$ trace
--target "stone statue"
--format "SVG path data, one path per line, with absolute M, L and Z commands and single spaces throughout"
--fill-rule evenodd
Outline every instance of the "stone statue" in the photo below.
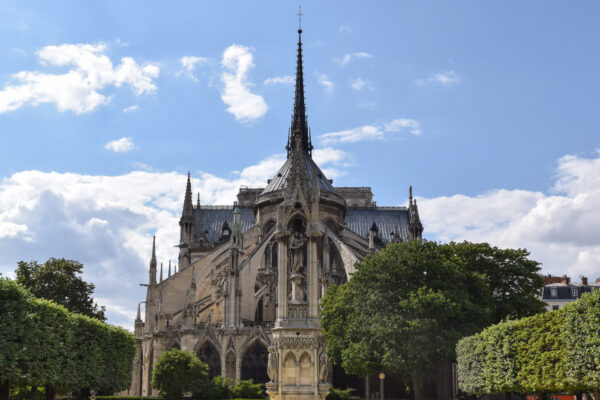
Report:
M 327 383 L 329 379 L 329 370 L 328 359 L 325 348 L 321 348 L 319 359 L 319 379 L 320 383 Z
M 306 238 L 302 237 L 300 233 L 296 232 L 292 238 L 290 246 L 292 254 L 292 262 L 291 267 L 292 274 L 302 274 L 304 269 L 304 245 Z
M 268 347 L 268 356 L 267 373 L 270 379 L 270 382 L 276 383 L 278 375 L 278 362 L 277 349 L 274 347 Z

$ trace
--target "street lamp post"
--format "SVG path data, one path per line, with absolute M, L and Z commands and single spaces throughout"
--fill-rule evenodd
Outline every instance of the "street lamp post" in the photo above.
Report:
M 385 375 L 382 371 L 379 375 L 380 383 L 380 400 L 384 400 L 384 383 Z

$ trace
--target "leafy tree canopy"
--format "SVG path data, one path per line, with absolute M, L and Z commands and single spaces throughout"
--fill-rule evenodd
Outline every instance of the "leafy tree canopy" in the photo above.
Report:
M 85 282 L 81 277 L 83 270 L 83 265 L 79 262 L 62 258 L 51 258 L 41 265 L 36 261 L 19 261 L 16 271 L 16 281 L 31 291 L 35 297 L 46 299 L 65 306 L 68 310 L 105 321 L 105 307 L 99 307 L 94 301 L 92 297 L 95 288 L 94 284 Z
M 369 256 L 356 265 L 356 271 L 345 285 L 329 287 L 323 299 L 321 315 L 330 356 L 349 373 L 363 376 L 380 372 L 400 374 L 412 381 L 416 399 L 420 396 L 418 382 L 432 374 L 438 362 L 455 360 L 455 345 L 460 338 L 472 334 L 507 316 L 534 314 L 543 310 L 542 303 L 535 297 L 543 283 L 538 273 L 540 264 L 528 259 L 526 250 L 501 250 L 485 244 L 459 243 L 441 244 L 424 240 L 419 240 L 398 244 L 388 245 L 384 250 Z
M 209 384 L 208 377 L 208 366 L 201 361 L 197 356 L 190 352 L 177 349 L 170 349 L 161 356 L 153 370 L 152 381 L 152 386 L 160 391 L 161 396 L 163 396 L 167 399 L 180 399 L 185 392 L 200 393 L 206 390 Z

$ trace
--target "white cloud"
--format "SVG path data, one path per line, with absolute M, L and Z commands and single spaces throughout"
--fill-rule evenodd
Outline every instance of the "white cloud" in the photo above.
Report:
M 290 75 L 283 75 L 285 76 L 280 76 L 267 78 L 264 82 L 264 85 L 283 84 L 294 84 L 295 82 L 294 76 Z
M 463 80 L 456 72 L 450 70 L 431 75 L 427 78 L 423 79 L 419 79 L 415 81 L 415 85 L 435 84 L 439 84 L 445 86 L 450 86 L 458 84 Z
M 145 290 L 137 285 L 147 282 L 152 235 L 156 233 L 158 261 L 167 264 L 170 258 L 177 265 L 177 249 L 173 247 L 179 240 L 179 221 L 187 176 L 182 173 L 137 171 L 115 176 L 96 176 L 73 173 L 44 172 L 32 170 L 19 172 L 0 180 L 0 272 L 5 276 L 9 275 L 20 259 L 44 261 L 50 257 L 64 257 L 81 261 L 85 266 L 85 279 L 96 284 L 95 296 L 100 304 L 107 306 L 108 321 L 132 329 L 137 303 L 145 297 Z M 193 191 L 201 191 L 203 204 L 232 204 L 241 185 L 263 188 L 285 161 L 285 154 L 276 154 L 244 169 L 230 179 L 203 172 L 192 174 Z M 333 149 L 315 149 L 315 157 L 323 160 L 322 167 L 335 166 L 340 168 L 347 164 L 347 154 Z
M 402 118 L 400 119 L 395 119 L 385 124 L 383 128 L 385 132 L 392 132 L 394 133 L 403 131 L 404 129 L 408 129 L 410 133 L 417 136 L 422 134 L 421 127 L 419 122 L 411 119 Z
M 559 275 L 567 274 L 577 280 L 580 275 L 596 278 L 600 272 L 600 202 L 600 151 L 594 159 L 569 155 L 558 159 L 557 179 L 549 194 L 524 190 L 496 190 L 476 196 L 458 195 L 428 199 L 419 199 L 419 210 L 427 233 L 442 241 L 457 240 L 466 240 L 478 242 L 488 242 L 499 247 L 526 248 L 532 252 L 531 257 L 543 263 L 543 272 Z
M 343 54 L 345 55 L 340 58 L 336 59 L 338 63 L 342 64 L 340 65 L 345 65 L 354 60 L 361 59 L 368 59 L 373 58 L 373 55 L 369 53 L 363 52 L 355 52 L 353 53 L 349 53 Z
M 149 63 L 140 66 L 130 57 L 121 57 L 121 64 L 115 67 L 110 59 L 104 54 L 107 49 L 106 44 L 63 44 L 56 46 L 46 46 L 36 53 L 43 66 L 70 67 L 65 73 L 45 73 L 37 71 L 21 71 L 12 76 L 14 83 L 6 85 L 0 92 L 0 113 L 14 111 L 27 104 L 35 106 L 46 103 L 54 103 L 59 111 L 72 111 L 78 114 L 89 112 L 110 102 L 111 97 L 101 92 L 108 87 L 120 87 L 127 85 L 137 96 L 155 92 L 157 87 L 153 79 L 159 75 L 159 66 Z
M 179 59 L 183 69 L 176 74 L 178 76 L 183 74 L 192 80 L 198 83 L 198 79 L 195 77 L 194 73 L 197 67 L 201 65 L 206 64 L 209 60 L 208 58 L 195 56 L 185 56 Z
M 359 77 L 352 79 L 349 82 L 351 88 L 357 91 L 359 91 L 363 89 L 364 88 L 369 88 L 368 83 L 368 82 Z
M 420 135 L 422 132 L 421 127 L 419 122 L 411 119 L 402 118 L 396 119 L 382 125 L 367 125 L 347 130 L 335 132 L 326 133 L 320 136 L 321 141 L 325 144 L 340 143 L 352 143 L 367 140 L 382 140 L 394 138 L 394 133 L 399 133 L 406 130 L 413 135 Z
M 328 76 L 324 74 L 316 73 L 318 79 L 318 83 L 322 85 L 326 90 L 327 92 L 332 93 L 334 88 L 334 83 L 330 80 Z
M 122 138 L 108 142 L 104 146 L 105 149 L 111 151 L 121 153 L 127 152 L 132 150 L 136 148 L 131 137 L 122 137 Z
M 256 120 L 263 116 L 267 111 L 268 107 L 262 96 L 253 93 L 249 90 L 251 85 L 247 80 L 249 70 L 254 66 L 253 61 L 253 56 L 250 48 L 238 45 L 231 45 L 224 51 L 221 64 L 225 70 L 221 75 L 221 80 L 224 86 L 222 90 L 221 97 L 224 103 L 228 106 L 227 111 L 234 115 L 235 119 L 241 122 L 251 122 Z
M 339 27 L 338 30 L 341 33 L 350 33 L 352 30 L 353 29 L 349 26 L 343 25 Z
M 133 106 L 129 106 L 123 109 L 123 113 L 128 113 L 136 111 L 139 109 L 139 105 L 131 105 Z

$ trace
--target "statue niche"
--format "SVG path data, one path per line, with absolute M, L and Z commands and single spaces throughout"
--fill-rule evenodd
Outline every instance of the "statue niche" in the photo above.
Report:
M 290 223 L 291 231 L 291 235 L 289 241 L 288 291 L 288 300 L 294 304 L 304 304 L 307 300 L 307 283 L 306 274 L 307 252 L 305 228 L 302 219 L 296 218 Z

